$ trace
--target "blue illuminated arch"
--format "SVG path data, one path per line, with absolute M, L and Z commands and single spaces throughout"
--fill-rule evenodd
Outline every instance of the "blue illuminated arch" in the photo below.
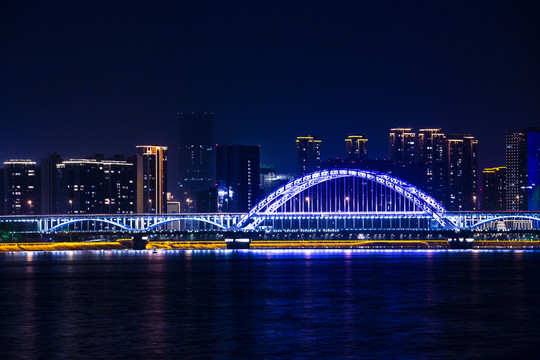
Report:
M 124 230 L 133 230 L 132 228 L 123 224 L 117 223 L 109 220 L 96 218 L 82 218 L 80 219 L 74 219 L 54 226 L 47 230 L 47 232 L 53 232 L 65 226 L 80 222 L 86 222 L 90 221 L 106 223 L 116 226 Z
M 182 217 L 184 218 L 176 217 L 178 218 L 173 218 L 162 221 L 152 225 L 145 229 L 146 230 L 153 230 L 168 223 L 175 221 L 183 220 L 186 221 L 188 220 L 193 221 L 198 221 L 207 223 L 218 227 L 222 229 L 226 229 L 226 227 L 222 224 L 207 219 L 201 218 L 191 218 Z
M 536 221 L 540 222 L 540 218 L 524 215 L 503 215 L 505 216 L 500 216 L 484 220 L 481 221 L 464 229 L 465 230 L 471 230 L 488 223 L 495 221 L 508 220 L 515 219 L 519 219 Z
M 239 220 L 236 226 L 239 229 L 248 227 L 255 228 L 262 222 L 262 217 L 257 216 L 263 212 L 266 214 L 271 213 L 275 213 L 282 205 L 301 192 L 318 184 L 335 179 L 347 177 L 353 177 L 365 179 L 378 183 L 388 188 L 411 201 L 445 228 L 455 226 L 445 218 L 446 210 L 441 204 L 421 190 L 409 183 L 397 178 L 384 173 L 368 170 L 337 169 L 335 170 L 325 170 L 312 173 L 296 179 L 281 187 L 264 198 Z

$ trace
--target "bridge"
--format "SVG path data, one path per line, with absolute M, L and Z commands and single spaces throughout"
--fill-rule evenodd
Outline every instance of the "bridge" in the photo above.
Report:
M 287 183 L 266 196 L 247 213 L 126 214 L 80 215 L 69 214 L 36 216 L 0 216 L 0 235 L 7 240 L 14 234 L 48 236 L 78 234 L 98 235 L 103 234 L 129 235 L 154 234 L 221 234 L 250 237 L 252 233 L 278 234 L 289 233 L 308 233 L 342 232 L 350 234 L 375 233 L 400 234 L 444 234 L 449 237 L 465 236 L 470 233 L 507 233 L 511 232 L 540 233 L 540 213 L 532 212 L 449 212 L 436 200 L 412 184 L 387 174 L 369 170 L 338 169 L 317 171 Z

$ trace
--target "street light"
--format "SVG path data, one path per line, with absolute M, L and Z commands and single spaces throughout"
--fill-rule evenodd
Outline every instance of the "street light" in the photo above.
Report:
M 346 196 L 345 199 L 347 207 L 347 212 L 350 212 L 350 209 L 349 196 Z
M 149 201 L 149 211 L 147 212 L 151 213 L 152 211 L 152 199 L 147 200 Z
M 29 209 L 29 213 L 32 214 L 32 200 L 28 200 Z
M 69 200 L 70 208 L 70 213 L 73 213 L 73 200 Z

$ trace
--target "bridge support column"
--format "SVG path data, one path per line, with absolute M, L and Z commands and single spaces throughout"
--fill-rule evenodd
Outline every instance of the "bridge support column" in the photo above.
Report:
M 448 239 L 449 248 L 452 249 L 470 249 L 472 248 L 474 243 L 474 238 L 473 240 L 472 235 L 465 233 L 461 233 L 453 235 Z
M 140 234 L 138 233 L 133 235 L 133 250 L 144 250 L 146 249 L 146 245 L 148 242 L 147 238 L 143 239 L 143 234 Z
M 225 241 L 227 245 L 227 249 L 250 249 L 250 247 L 251 239 L 247 238 L 239 238 L 233 237 L 235 238 L 225 238 Z

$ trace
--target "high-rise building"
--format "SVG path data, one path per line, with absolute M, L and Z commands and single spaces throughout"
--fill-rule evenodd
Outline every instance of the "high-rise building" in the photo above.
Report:
M 477 190 L 478 186 L 477 165 L 477 146 L 478 142 L 474 137 L 467 135 L 447 135 L 446 140 L 446 161 L 448 184 L 445 204 L 448 210 L 455 211 L 467 211 L 476 210 L 478 206 Z
M 494 168 L 487 168 L 483 170 L 482 175 L 481 202 L 481 210 L 486 211 L 498 211 L 505 210 L 506 204 L 505 205 L 506 197 L 506 167 L 496 167 Z
M 527 137 L 527 211 L 540 211 L 540 128 L 527 128 L 525 130 Z
M 4 205 L 5 201 L 4 186 L 4 169 L 2 168 L 0 168 L 0 215 L 4 215 Z
M 41 214 L 58 214 L 57 203 L 57 192 L 58 188 L 57 181 L 57 165 L 62 162 L 60 155 L 54 153 L 46 157 L 41 159 L 40 169 L 41 171 L 40 178 L 41 176 Z
M 9 160 L 4 163 L 4 215 L 26 215 L 39 214 L 40 210 L 38 186 L 38 170 L 35 162 L 28 160 Z
M 446 138 L 444 134 L 440 132 L 442 129 L 420 129 L 417 138 L 417 157 L 419 165 L 418 168 L 421 173 L 420 180 L 418 185 L 427 193 L 440 201 L 444 201 L 446 193 L 447 177 L 447 171 L 445 160 L 445 150 Z
M 346 153 L 350 162 L 356 162 L 363 161 L 367 160 L 368 148 L 368 140 L 364 134 L 360 135 L 350 135 L 345 139 L 345 143 Z
M 89 214 L 127 214 L 135 212 L 135 171 L 133 163 L 118 158 L 114 160 L 105 159 L 98 155 L 93 158 L 81 159 L 72 159 L 64 161 L 56 165 L 58 192 L 56 208 L 58 213 Z
M 196 197 L 197 192 L 208 190 L 213 184 L 213 169 L 212 154 L 213 150 L 212 133 L 212 127 L 213 113 L 178 113 L 177 116 L 179 127 L 179 182 L 183 212 L 191 212 L 197 210 Z
M 303 136 L 297 137 L 296 142 L 296 162 L 297 176 L 301 176 L 315 171 L 321 169 L 321 140 L 319 140 L 317 136 L 309 136 Z
M 535 211 L 540 211 L 540 128 L 528 128 L 521 132 L 506 132 L 506 184 L 507 188 L 506 197 L 506 210 Z
M 412 128 L 394 128 L 390 130 L 389 137 L 389 159 L 398 165 L 407 166 L 413 166 L 416 162 L 416 134 L 412 130 Z
M 506 148 L 505 152 L 506 164 L 506 210 L 512 211 L 521 210 L 527 210 L 528 205 L 527 200 L 527 191 L 526 187 L 527 181 L 527 135 L 523 132 L 506 132 Z
M 137 213 L 165 213 L 167 209 L 167 147 L 163 146 L 149 145 L 137 146 Z
M 216 158 L 217 158 L 216 169 L 216 177 L 218 189 L 218 210 L 222 212 L 247 212 L 255 205 L 259 197 L 260 188 L 259 184 L 260 178 L 260 146 L 245 146 L 241 145 L 233 146 L 220 146 L 217 147 Z

